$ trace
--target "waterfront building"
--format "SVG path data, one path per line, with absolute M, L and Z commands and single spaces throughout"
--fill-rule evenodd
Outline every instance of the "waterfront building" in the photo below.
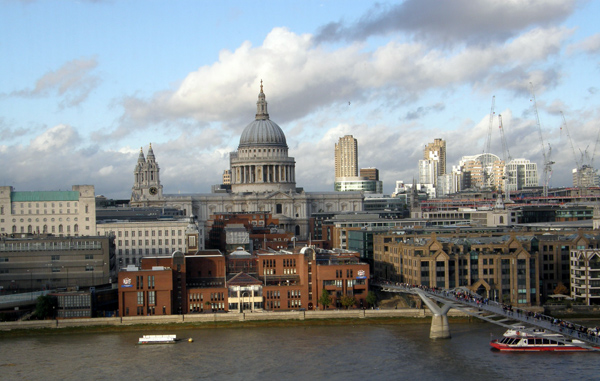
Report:
M 12 186 L 0 186 L 0 235 L 7 236 L 16 236 L 22 234 L 52 234 L 58 236 L 96 236 L 96 220 L 94 186 L 90 185 L 73 185 L 71 191 L 15 191 Z
M 295 173 L 295 159 L 288 156 L 288 148 L 285 135 L 280 127 L 269 118 L 266 100 L 262 85 L 258 98 L 255 120 L 248 125 L 242 133 L 237 151 L 230 154 L 231 190 L 224 189 L 216 193 L 183 195 L 175 194 L 162 194 L 158 173 L 159 169 L 152 151 L 153 166 L 145 172 L 136 168 L 145 168 L 141 155 L 136 167 L 131 206 L 136 207 L 142 206 L 171 207 L 180 209 L 187 215 L 194 215 L 205 228 L 205 233 L 209 230 L 206 224 L 212 214 L 240 212 L 246 213 L 257 212 L 270 212 L 279 222 L 278 228 L 291 233 L 303 240 L 308 240 L 310 216 L 315 212 L 359 211 L 363 209 L 363 196 L 361 192 L 308 192 L 296 186 Z
M 421 235 L 417 234 L 396 234 L 390 233 L 374 235 L 374 277 L 403 283 L 448 289 L 463 286 L 493 300 L 522 306 L 539 305 L 538 284 L 539 276 L 538 253 L 535 247 L 537 240 L 534 236 L 521 236 L 514 233 L 501 236 L 467 236 L 456 233 L 440 236 L 434 233 Z
M 581 301 L 588 305 L 596 305 L 600 304 L 600 247 L 597 243 L 594 247 L 587 247 L 584 245 L 579 245 L 570 252 L 571 268 L 571 285 L 570 289 L 572 298 L 576 301 Z
M 303 309 L 319 309 L 319 300 L 325 289 L 330 294 L 333 308 L 341 308 L 345 296 L 354 297 L 354 309 L 366 306 L 369 266 L 359 259 L 358 253 L 342 250 L 316 252 L 312 247 L 303 247 L 292 250 L 270 251 L 259 250 L 256 255 L 241 250 L 226 256 L 217 251 L 202 251 L 190 256 L 178 251 L 169 256 L 143 258 L 140 268 L 132 266 L 119 273 L 119 306 L 122 316 L 143 315 L 160 315 L 225 311 L 260 311 L 264 310 L 283 311 Z
M 65 237 L 30 235 L 24 235 L 24 237 L 16 238 L 0 237 L 0 286 L 6 290 L 25 291 L 48 290 L 74 288 L 87 288 L 109 283 L 115 276 L 117 272 L 115 257 L 114 241 L 112 237 L 87 236 L 83 237 Z

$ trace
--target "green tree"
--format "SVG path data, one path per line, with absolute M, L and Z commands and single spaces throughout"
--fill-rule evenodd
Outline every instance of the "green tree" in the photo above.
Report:
M 327 290 L 323 290 L 323 291 L 319 299 L 318 298 L 318 303 L 319 303 L 323 306 L 323 310 L 324 309 L 332 304 L 332 299 L 328 291 Z
M 341 304 L 347 309 L 355 305 L 356 303 L 356 299 L 355 301 L 354 297 L 347 295 L 343 295 L 340 300 Z
M 58 305 L 57 298 L 49 295 L 41 295 L 37 299 L 36 307 L 34 315 L 39 319 L 43 319 L 54 318 L 55 309 Z
M 377 301 L 377 297 L 375 293 L 371 291 L 369 291 L 366 298 L 366 302 L 371 306 L 375 306 Z

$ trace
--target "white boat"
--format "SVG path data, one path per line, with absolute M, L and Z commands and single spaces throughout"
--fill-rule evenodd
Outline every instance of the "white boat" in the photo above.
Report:
M 492 340 L 490 344 L 494 349 L 501 351 L 516 351 L 520 352 L 531 351 L 586 351 L 591 349 L 580 346 L 587 343 L 574 339 L 568 339 L 561 335 L 556 333 L 547 333 L 542 329 L 534 329 L 532 334 L 525 331 L 525 327 L 521 326 L 515 326 L 507 330 L 504 334 L 502 339 L 496 340 Z
M 143 337 L 139 338 L 138 344 L 173 344 L 177 342 L 177 340 L 176 335 L 144 335 Z

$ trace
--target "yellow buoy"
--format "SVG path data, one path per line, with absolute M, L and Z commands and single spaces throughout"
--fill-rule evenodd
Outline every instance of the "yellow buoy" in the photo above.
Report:
M 190 338 L 189 337 L 188 342 L 192 343 L 190 342 L 193 342 L 193 340 L 194 339 Z

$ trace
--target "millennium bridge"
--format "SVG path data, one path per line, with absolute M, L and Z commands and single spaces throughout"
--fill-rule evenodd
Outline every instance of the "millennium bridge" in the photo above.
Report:
M 430 338 L 434 339 L 451 338 L 447 314 L 450 309 L 458 310 L 468 315 L 494 324 L 513 329 L 515 325 L 522 326 L 519 330 L 535 336 L 543 336 L 539 329 L 560 334 L 563 338 L 554 338 L 552 339 L 566 344 L 568 339 L 576 339 L 581 341 L 580 347 L 594 351 L 600 351 L 600 336 L 588 334 L 581 325 L 562 321 L 563 325 L 557 324 L 558 320 L 553 317 L 537 313 L 534 314 L 526 310 L 505 305 L 492 301 L 483 300 L 479 295 L 464 287 L 447 290 L 437 290 L 428 288 L 408 286 L 404 284 L 384 283 L 373 282 L 371 285 L 380 287 L 383 292 L 411 294 L 419 296 L 432 313 L 432 320 L 430 332 Z

